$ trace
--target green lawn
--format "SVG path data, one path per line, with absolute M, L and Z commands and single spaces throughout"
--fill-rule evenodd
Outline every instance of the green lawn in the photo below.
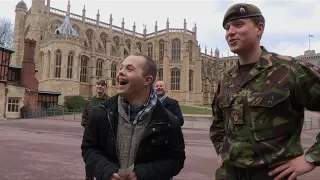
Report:
M 208 115 L 212 115 L 212 113 L 211 108 L 207 107 L 209 108 L 201 108 L 188 106 L 182 105 L 180 105 L 182 113 L 185 114 L 195 114 Z

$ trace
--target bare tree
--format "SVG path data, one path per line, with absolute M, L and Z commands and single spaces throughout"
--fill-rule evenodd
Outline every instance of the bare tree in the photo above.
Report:
M 13 28 L 13 24 L 10 19 L 4 18 L 0 18 L 0 45 L 4 46 L 9 47 L 11 48 L 13 44 L 13 36 L 14 32 Z

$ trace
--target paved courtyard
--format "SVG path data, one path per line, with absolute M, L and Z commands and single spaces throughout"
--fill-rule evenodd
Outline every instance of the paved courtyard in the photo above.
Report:
M 9 180 L 42 180 L 46 179 L 51 180 L 84 180 L 84 164 L 81 157 L 80 146 L 83 130 L 80 125 L 79 121 L 55 119 L 24 119 L 18 120 L 0 121 L 0 179 Z M 217 167 L 216 163 L 217 159 L 214 149 L 208 137 L 208 131 L 204 130 L 199 130 L 183 129 L 186 145 L 186 151 L 187 157 L 184 168 L 176 178 L 179 180 L 214 180 L 214 173 Z M 315 140 L 316 135 L 320 130 L 316 129 L 303 132 L 302 140 L 305 148 L 310 147 Z M 320 168 L 316 168 L 313 172 L 299 178 L 299 180 L 319 180 Z

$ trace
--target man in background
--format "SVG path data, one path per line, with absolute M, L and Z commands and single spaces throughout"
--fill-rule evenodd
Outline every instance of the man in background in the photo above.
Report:
M 105 92 L 107 89 L 107 81 L 104 79 L 100 79 L 96 81 L 95 89 L 97 94 L 91 98 L 89 100 L 85 107 L 83 112 L 81 124 L 84 128 L 86 124 L 89 117 L 93 111 L 101 101 L 105 100 L 109 97 L 108 96 Z M 86 180 L 93 180 L 93 176 L 90 175 L 86 169 Z
M 162 104 L 165 108 L 173 113 L 179 120 L 181 126 L 183 126 L 184 122 L 184 119 L 178 101 L 172 98 L 168 97 L 166 85 L 164 81 L 157 81 L 155 84 L 155 90 L 158 98 Z

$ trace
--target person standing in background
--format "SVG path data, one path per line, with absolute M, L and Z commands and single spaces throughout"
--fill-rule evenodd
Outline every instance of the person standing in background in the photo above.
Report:
M 85 107 L 83 112 L 82 115 L 82 119 L 81 124 L 84 128 L 89 118 L 89 117 L 93 111 L 98 105 L 100 101 L 106 100 L 109 96 L 105 93 L 107 89 L 107 81 L 104 79 L 100 79 L 96 81 L 95 89 L 97 94 L 91 98 L 89 100 Z M 94 178 L 94 177 L 90 175 L 86 168 L 86 180 L 93 180 Z
M 157 81 L 155 84 L 155 90 L 158 98 L 164 107 L 171 112 L 179 119 L 181 127 L 184 123 L 184 119 L 178 101 L 172 98 L 168 97 L 167 92 L 167 90 L 166 85 L 164 81 Z

